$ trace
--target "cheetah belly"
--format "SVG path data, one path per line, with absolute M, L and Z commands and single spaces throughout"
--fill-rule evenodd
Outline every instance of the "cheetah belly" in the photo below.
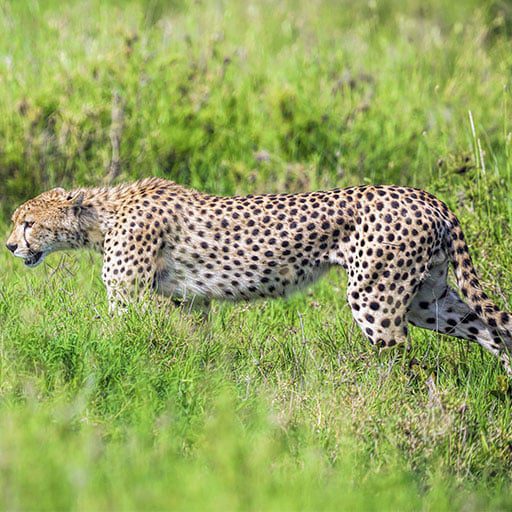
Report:
M 205 272 L 205 268 L 199 264 L 187 265 L 174 261 L 169 257 L 161 257 L 157 262 L 157 269 L 155 277 L 155 290 L 162 295 L 183 298 L 199 297 L 204 298 L 226 300 L 248 300 L 267 297 L 281 297 L 286 296 L 314 282 L 330 268 L 330 264 L 326 264 L 307 266 L 297 269 L 287 264 L 277 264 L 269 273 L 268 269 L 254 270 L 247 275 L 238 271 L 240 269 L 225 270 L 215 273 Z
M 185 298 L 188 295 L 198 295 L 198 293 L 192 293 L 192 290 L 187 290 L 187 282 L 189 281 L 184 271 L 176 266 L 172 259 L 167 256 L 163 256 L 157 259 L 154 286 L 157 293 L 169 297 Z

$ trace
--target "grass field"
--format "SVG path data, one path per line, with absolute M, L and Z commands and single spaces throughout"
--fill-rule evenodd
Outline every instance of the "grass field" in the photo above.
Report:
M 97 254 L 57 254 L 32 272 L 4 251 L 0 251 L 0 508 L 7 510 L 77 509 L 278 510 L 511 510 L 512 502 L 512 404 L 510 383 L 496 361 L 477 346 L 413 328 L 411 353 L 376 354 L 352 321 L 345 299 L 345 276 L 335 272 L 306 292 L 284 300 L 235 305 L 215 303 L 209 326 L 200 326 L 178 311 L 131 311 L 121 318 L 109 318 Z M 512 120 L 512 10 L 505 0 L 450 2 L 439 0 L 301 1 L 87 1 L 0 0 L 0 232 L 7 235 L 10 212 L 20 201 L 52 186 L 94 185 L 158 175 L 214 193 L 294 191 L 367 183 L 394 183 L 424 187 L 446 201 L 460 218 L 485 287 L 503 309 L 512 310 Z

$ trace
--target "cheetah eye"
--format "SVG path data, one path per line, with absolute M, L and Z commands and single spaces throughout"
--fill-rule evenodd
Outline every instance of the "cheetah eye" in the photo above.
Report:
M 26 221 L 22 224 L 24 224 L 24 228 L 30 228 L 34 225 L 34 221 Z

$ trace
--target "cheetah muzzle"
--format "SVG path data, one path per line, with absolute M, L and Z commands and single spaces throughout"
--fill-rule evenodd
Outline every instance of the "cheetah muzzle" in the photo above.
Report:
M 13 215 L 13 230 L 6 245 L 30 267 L 34 267 L 53 251 L 82 247 L 95 249 L 103 254 L 103 278 L 112 310 L 148 290 L 181 301 L 208 303 L 212 299 L 244 300 L 284 296 L 314 281 L 333 266 L 342 266 L 348 274 L 348 301 L 355 320 L 371 343 L 384 348 L 406 342 L 408 323 L 455 337 L 475 341 L 499 358 L 510 374 L 508 351 L 512 348 L 512 315 L 498 309 L 482 290 L 457 218 L 440 200 L 422 190 L 393 186 L 369 186 L 296 194 L 275 194 L 223 197 L 207 195 L 163 179 L 151 178 L 115 187 L 72 190 L 52 189 L 22 204 Z M 451 262 L 462 297 L 447 284 L 447 271 Z

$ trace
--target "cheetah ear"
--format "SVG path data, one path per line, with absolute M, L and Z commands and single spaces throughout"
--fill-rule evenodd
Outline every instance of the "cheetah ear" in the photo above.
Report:
M 66 198 L 70 201 L 70 205 L 72 209 L 74 214 L 77 215 L 82 211 L 84 198 L 84 193 L 85 192 L 81 191 L 75 194 L 71 194 Z

